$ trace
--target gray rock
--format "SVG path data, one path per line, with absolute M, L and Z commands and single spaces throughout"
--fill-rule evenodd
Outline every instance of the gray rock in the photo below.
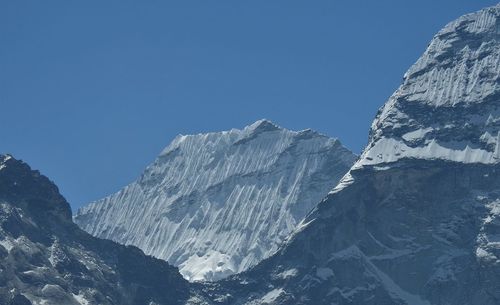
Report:
M 97 305 L 118 304 L 142 305 L 147 304 L 184 304 L 193 293 L 187 283 L 178 272 L 177 268 L 170 266 L 165 262 L 143 254 L 139 249 L 129 246 L 123 246 L 110 241 L 95 238 L 80 229 L 72 222 L 70 207 L 53 183 L 36 171 L 32 171 L 28 165 L 9 156 L 0 156 L 0 303 L 21 305 L 28 304 L 93 304 Z

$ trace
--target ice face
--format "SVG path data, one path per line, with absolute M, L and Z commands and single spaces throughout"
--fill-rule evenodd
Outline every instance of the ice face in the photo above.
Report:
M 355 160 L 355 156 L 335 140 L 310 130 L 296 132 L 284 129 L 267 120 L 260 120 L 244 128 L 205 134 L 178 136 L 145 171 L 139 179 L 116 194 L 82 208 L 75 217 L 75 221 L 91 234 L 140 247 L 147 253 L 166 260 L 179 267 L 182 274 L 189 280 L 216 280 L 247 269 L 273 253 L 312 207 L 331 190 Z

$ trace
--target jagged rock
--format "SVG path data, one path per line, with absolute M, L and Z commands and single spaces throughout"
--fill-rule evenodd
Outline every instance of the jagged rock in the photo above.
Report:
M 21 305 L 28 304 L 102 305 L 111 304 L 137 305 L 152 304 L 185 304 L 193 292 L 175 267 L 170 266 L 165 262 L 143 254 L 138 248 L 120 245 L 110 241 L 95 238 L 77 227 L 72 221 L 70 206 L 59 193 L 57 187 L 48 179 L 37 171 L 32 171 L 28 165 L 9 156 L 0 155 L 0 303 Z

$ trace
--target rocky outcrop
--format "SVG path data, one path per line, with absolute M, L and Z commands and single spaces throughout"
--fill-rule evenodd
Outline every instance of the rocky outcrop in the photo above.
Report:
M 156 304 L 185 304 L 194 294 L 188 284 L 178 272 L 177 268 L 170 266 L 165 262 L 146 255 L 136 247 L 123 246 L 110 241 L 95 238 L 80 229 L 72 222 L 70 207 L 53 183 L 37 171 L 32 171 L 28 165 L 10 156 L 0 155 L 0 304 L 57 304 L 80 305 L 127 304 L 133 305 Z

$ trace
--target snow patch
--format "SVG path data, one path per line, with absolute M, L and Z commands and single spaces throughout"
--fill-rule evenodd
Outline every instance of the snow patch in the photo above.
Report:
M 496 257 L 484 249 L 480 247 L 479 246 L 476 250 L 476 257 L 480 259 L 489 260 L 496 260 Z
M 184 277 L 190 281 L 201 281 L 206 279 L 213 280 L 217 280 L 221 276 L 232 274 L 236 269 L 229 255 L 212 250 L 211 250 L 202 256 L 195 254 L 191 256 L 183 263 L 179 267 L 179 271 Z
M 74 299 L 81 305 L 91 305 L 91 304 L 83 295 L 77 294 L 79 295 L 73 294 L 72 294 Z
M 422 129 L 418 129 L 411 132 L 409 132 L 403 135 L 402 137 L 405 141 L 409 141 L 409 142 L 422 139 L 427 133 L 433 130 L 433 128 L 424 128 Z
M 1 245 L 9 252 L 13 249 L 14 245 L 9 239 L 3 239 L 5 240 L 0 240 L 0 245 Z
M 283 271 L 279 274 L 278 275 L 279 278 L 286 279 L 292 278 L 294 277 L 298 274 L 298 270 L 294 268 Z
M 270 304 L 276 300 L 279 296 L 285 292 L 282 288 L 278 288 L 280 289 L 274 289 L 270 291 L 261 298 L 262 305 L 263 304 Z
M 467 145 L 462 150 L 448 148 L 441 145 L 434 138 L 422 146 L 414 147 L 410 147 L 402 142 L 392 138 L 383 138 L 374 143 L 374 145 L 364 152 L 361 159 L 354 165 L 354 168 L 359 168 L 366 165 L 372 165 L 384 163 L 391 163 L 406 158 L 436 160 L 445 160 L 466 163 L 472 163 L 493 164 L 498 162 L 496 153 L 477 148 L 472 148 Z

